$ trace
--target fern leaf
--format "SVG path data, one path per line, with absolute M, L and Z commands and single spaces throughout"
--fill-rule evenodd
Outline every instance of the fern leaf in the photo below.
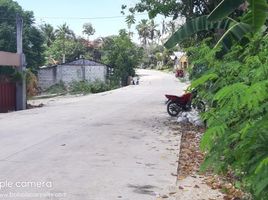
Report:
M 256 194 L 257 196 L 260 195 L 263 190 L 267 187 L 268 187 L 268 177 L 265 177 L 265 178 L 261 180 L 261 181 L 257 183 L 256 188 Z
M 259 173 L 264 167 L 268 167 L 268 157 L 264 159 L 263 159 L 258 166 L 255 171 L 255 173 Z
M 192 87 L 192 89 L 204 84 L 209 81 L 214 80 L 218 78 L 218 75 L 214 73 L 210 73 L 210 74 L 205 75 L 201 77 L 200 78 L 195 80 L 196 81 L 193 81 L 190 87 L 191 89 Z
M 211 128 L 208 129 L 205 133 L 202 138 L 201 143 L 200 145 L 202 150 L 204 151 L 208 149 L 208 151 L 211 147 L 213 142 L 214 142 L 214 138 L 217 136 L 223 135 L 225 131 L 227 128 L 228 127 L 224 124 L 216 126 L 215 126 Z
M 249 87 L 247 91 L 248 95 L 247 94 L 248 98 L 243 98 L 246 100 L 243 103 L 247 105 L 248 109 L 250 109 L 251 111 L 252 108 L 259 107 L 261 102 L 268 98 L 268 80 L 267 80 L 265 81 L 258 82 Z
M 222 107 L 227 104 L 229 104 L 229 106 L 233 108 L 237 108 L 241 107 L 241 99 L 246 98 L 246 92 L 245 92 L 248 88 L 248 86 L 243 83 L 235 83 L 235 84 L 222 88 L 221 90 L 217 92 L 214 98 L 214 100 L 219 102 L 220 107 Z M 244 98 L 241 98 L 242 97 Z

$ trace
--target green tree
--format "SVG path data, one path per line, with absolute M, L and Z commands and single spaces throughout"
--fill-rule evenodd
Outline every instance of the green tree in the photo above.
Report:
M 16 52 L 16 14 L 22 16 L 24 22 L 23 31 L 23 50 L 26 56 L 27 67 L 36 68 L 44 63 L 44 60 L 42 54 L 44 52 L 43 43 L 44 39 L 39 29 L 34 26 L 34 17 L 33 12 L 27 11 L 23 11 L 21 7 L 17 2 L 10 0 L 0 0 L 0 16 L 1 20 L 0 21 L 0 50 L 3 51 Z
M 244 5 L 245 1 L 243 0 L 232 1 L 230 0 L 223 0 L 209 15 L 205 15 L 186 22 L 177 32 L 172 35 L 165 45 L 165 46 L 169 48 L 174 46 L 178 43 L 191 36 L 201 31 L 214 30 L 214 31 L 223 30 L 223 36 L 219 40 L 216 45 L 222 43 L 225 50 L 229 50 L 234 40 L 235 41 L 240 41 L 245 35 L 250 33 L 254 33 L 260 29 L 265 24 L 267 17 L 267 11 L 268 5 L 266 0 L 248 0 L 247 2 L 249 3 L 248 10 L 245 10 L 241 4 Z M 234 19 L 230 18 L 230 16 L 238 7 L 244 12 L 239 22 Z
M 149 23 L 149 40 L 150 38 L 152 45 L 154 43 L 154 39 L 157 37 L 158 31 L 156 28 L 159 26 L 156 24 L 155 23 L 154 19 L 153 21 L 152 19 Z
M 139 37 L 141 41 L 141 42 L 145 48 L 147 46 L 149 37 L 150 37 L 150 27 L 148 21 L 149 20 L 142 19 L 136 27 L 137 31 L 138 31 Z
M 134 23 L 135 25 L 136 20 L 133 14 L 130 14 L 132 15 L 128 15 L 126 18 L 126 22 L 128 27 L 128 34 L 131 38 L 133 36 L 133 32 L 131 32 L 131 28 Z
M 65 22 L 64 24 L 63 24 L 59 26 L 58 27 L 55 32 L 57 38 L 64 39 L 73 39 L 75 38 L 75 34 L 74 33 Z
M 62 57 L 62 63 L 65 63 L 66 61 L 66 54 L 68 50 L 66 45 L 71 44 L 70 43 L 71 40 L 75 40 L 75 36 L 74 32 L 69 28 L 69 26 L 65 23 L 59 26 L 58 27 L 55 32 L 57 40 L 57 42 L 61 41 Z M 68 44 L 67 43 L 68 41 Z
M 146 10 L 149 14 L 149 18 L 153 19 L 159 14 L 168 17 L 173 17 L 173 19 L 177 19 L 179 17 L 186 20 L 186 21 L 190 21 L 195 18 L 201 16 L 208 15 L 222 0 L 168 0 L 170 1 L 162 0 L 139 0 L 134 7 L 129 8 L 133 13 L 138 12 L 144 13 Z M 213 37 L 215 34 L 214 30 L 210 29 L 211 30 L 204 30 L 197 33 L 195 38 L 192 38 L 193 42 L 196 43 L 201 41 L 208 36 Z M 240 11 L 237 11 L 231 14 L 236 18 L 241 15 Z M 166 30 L 164 29 L 166 25 L 164 25 L 162 31 L 163 34 Z M 187 46 L 189 42 L 184 42 L 184 46 Z M 123 6 L 122 8 L 124 11 L 127 7 Z M 169 30 L 174 32 L 174 29 Z
M 57 38 L 50 46 L 46 51 L 45 53 L 46 59 L 46 64 L 52 64 L 61 63 L 63 55 L 64 55 L 66 59 L 65 61 L 67 62 L 75 60 L 75 59 L 80 57 L 81 55 L 85 55 L 86 51 L 86 49 L 84 45 L 82 44 L 81 40 L 71 39 L 66 40 L 66 39 L 61 38 Z M 64 49 L 63 46 L 62 46 L 64 43 Z
M 119 36 L 115 36 L 109 37 L 104 39 L 104 43 L 103 50 L 104 54 L 103 58 L 103 62 L 110 66 L 114 69 L 113 74 L 110 81 L 114 81 L 118 83 L 120 82 L 123 86 L 127 85 L 127 82 L 128 76 L 134 76 L 135 72 L 134 68 L 137 67 L 141 60 L 142 56 L 142 49 L 136 46 L 131 40 L 128 35 L 126 31 L 121 31 L 121 33 Z
M 179 17 L 183 17 L 189 20 L 196 17 L 208 14 L 218 5 L 221 0 L 168 0 L 170 1 L 162 0 L 140 0 L 134 7 L 128 8 L 133 12 L 142 12 L 140 13 L 147 11 L 149 12 L 149 17 L 152 18 L 156 17 L 158 14 L 163 15 L 166 17 L 173 17 L 173 19 L 175 19 Z M 122 10 L 124 10 L 128 7 L 124 6 L 123 5 Z
M 86 34 L 88 38 L 92 35 L 96 34 L 95 33 L 95 30 L 92 25 L 91 23 L 85 23 L 83 26 L 83 34 Z
M 44 24 L 40 26 L 42 33 L 42 34 L 45 40 L 44 42 L 47 47 L 51 47 L 49 46 L 55 41 L 56 37 L 54 29 L 52 25 L 48 24 Z

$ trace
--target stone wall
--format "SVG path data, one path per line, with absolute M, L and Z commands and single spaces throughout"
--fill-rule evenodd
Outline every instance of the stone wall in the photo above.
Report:
M 106 81 L 107 71 L 107 66 L 104 65 L 94 66 L 62 65 L 59 65 L 54 67 L 42 68 L 38 70 L 38 77 L 39 87 L 43 90 L 44 90 L 57 83 L 62 82 L 67 85 L 74 81 L 81 81 L 86 80 L 90 82 L 98 81 L 102 81 L 104 82 Z

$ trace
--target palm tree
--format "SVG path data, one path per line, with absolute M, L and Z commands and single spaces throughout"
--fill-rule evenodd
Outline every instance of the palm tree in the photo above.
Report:
M 175 21 L 169 21 L 167 24 L 167 30 L 171 32 L 173 35 L 175 33 L 176 29 L 176 25 Z
M 158 46 L 160 43 L 161 37 L 162 35 L 160 30 L 157 30 L 156 34 L 157 42 Z
M 41 25 L 40 29 L 41 29 L 42 34 L 45 40 L 45 45 L 48 47 L 50 47 L 53 42 L 56 38 L 55 36 L 55 32 L 53 26 L 52 26 L 49 24 L 43 24 L 45 25 Z
M 164 35 L 166 34 L 168 30 L 167 29 L 167 25 L 165 21 L 163 19 L 162 23 L 162 27 L 161 34 Z
M 137 31 L 138 31 L 139 37 L 141 41 L 142 44 L 146 47 L 148 43 L 148 39 L 150 36 L 150 30 L 148 20 L 142 19 L 136 27 Z
M 127 19 L 125 20 L 127 24 L 128 28 L 128 33 L 129 37 L 132 37 L 133 36 L 133 32 L 131 32 L 131 28 L 134 23 L 135 25 L 136 20 L 134 16 L 135 15 L 129 15 L 125 18 Z
M 156 29 L 158 25 L 156 24 L 155 24 L 154 20 L 151 20 L 149 24 L 149 38 L 151 41 L 151 43 L 153 43 L 155 38 L 156 38 L 157 33 L 157 29 Z
M 65 63 L 65 54 L 66 54 L 65 50 L 65 46 L 66 40 L 75 39 L 75 35 L 74 33 L 69 27 L 66 23 L 62 24 L 64 25 L 58 26 L 58 28 L 55 32 L 57 38 L 61 40 L 62 42 L 63 55 L 62 62 Z
M 88 37 L 95 34 L 95 30 L 92 25 L 91 23 L 85 23 L 83 26 L 83 34 L 86 34 L 87 36 L 87 40 L 90 38 Z
M 74 33 L 65 22 L 63 25 L 58 26 L 58 28 L 55 32 L 56 36 L 57 37 L 61 39 L 73 39 L 75 38 L 75 34 Z

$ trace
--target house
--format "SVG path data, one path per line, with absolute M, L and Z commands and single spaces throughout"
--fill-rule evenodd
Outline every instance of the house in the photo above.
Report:
M 105 82 L 106 80 L 109 68 L 105 65 L 101 63 L 95 61 L 84 59 L 79 59 L 77 60 L 59 65 L 51 66 L 47 67 L 47 66 L 40 67 L 38 71 L 38 84 L 41 89 L 44 90 L 55 84 L 62 82 L 67 85 L 75 81 L 90 81 L 88 82 L 100 81 Z
M 185 52 L 173 52 L 173 55 L 170 56 L 173 61 L 174 59 L 174 70 L 180 69 L 178 70 L 183 70 L 187 68 L 188 68 L 189 64 L 188 62 L 188 58 Z

